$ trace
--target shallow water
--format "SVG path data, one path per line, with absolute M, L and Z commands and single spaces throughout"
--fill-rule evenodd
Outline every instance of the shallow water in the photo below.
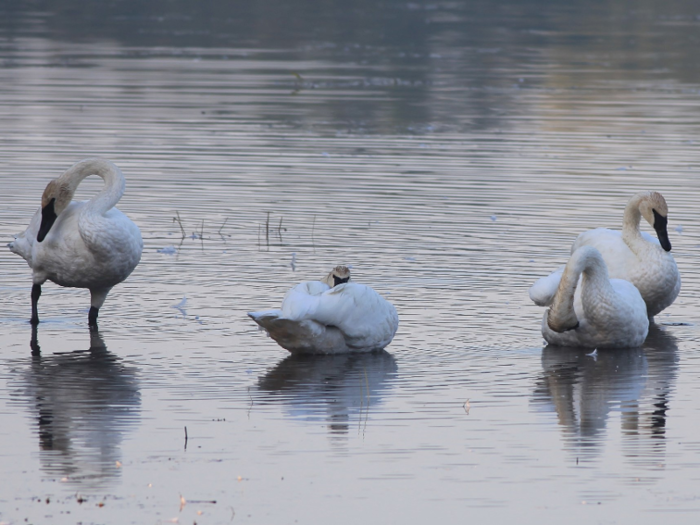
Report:
M 699 22 L 692 2 L 642 3 L 431 3 L 345 3 L 342 12 L 312 1 L 237 8 L 221 1 L 194 8 L 185 2 L 120 2 L 98 8 L 75 2 L 0 5 L 0 228 L 6 242 L 26 227 L 47 182 L 84 156 L 99 155 L 115 161 L 127 175 L 127 192 L 118 206 L 142 228 L 145 254 L 131 278 L 113 290 L 100 314 L 99 334 L 87 330 L 88 293 L 46 284 L 40 303 L 42 322 L 34 335 L 29 324 L 31 273 L 19 256 L 0 250 L 0 473 L 0 523 L 248 523 L 461 522 L 468 519 L 625 523 L 663 519 L 691 523 L 700 509 L 696 391 L 700 275 L 693 260 L 700 245 L 697 214 L 700 74 L 695 66 Z M 625 202 L 641 188 L 661 191 L 670 205 L 669 232 L 683 280 L 681 295 L 658 319 L 643 349 L 615 352 L 562 351 L 544 347 L 539 328 L 543 311 L 529 302 L 526 291 L 534 280 L 564 262 L 574 236 L 586 227 L 619 227 Z M 321 277 L 335 264 L 352 265 L 354 279 L 373 287 L 395 304 L 402 322 L 394 342 L 378 355 L 292 358 L 249 321 L 246 311 L 276 307 L 292 283 Z M 101 186 L 99 181 L 86 180 L 78 192 L 86 199 Z

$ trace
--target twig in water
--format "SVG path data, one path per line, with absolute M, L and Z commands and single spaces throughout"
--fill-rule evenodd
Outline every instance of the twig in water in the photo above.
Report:
M 366 369 L 363 369 L 366 383 L 367 393 L 367 398 L 368 404 L 369 406 L 370 398 L 370 391 L 368 381 L 368 377 Z
M 269 250 L 269 230 L 270 216 L 271 212 L 268 211 L 267 214 L 265 230 L 266 234 L 266 244 Z
M 287 230 L 286 228 L 282 228 L 282 225 L 283 217 L 281 217 L 280 220 L 278 228 L 278 234 L 281 241 L 282 237 L 281 232 L 284 231 L 286 232 Z
M 362 416 L 364 400 L 364 392 L 362 392 L 362 386 L 361 389 L 361 398 L 360 417 L 358 421 L 358 434 L 361 428 L 362 428 L 363 434 L 366 429 L 369 414 L 370 402 L 370 393 L 367 373 L 366 368 L 363 368 L 364 375 L 365 379 L 365 384 L 367 392 L 367 401 L 365 413 L 364 427 L 363 428 L 361 427 L 362 422 Z
M 175 218 L 173 218 L 173 222 L 177 222 L 179 225 L 181 229 L 182 235 L 183 240 L 186 236 L 185 230 L 182 223 L 181 219 L 179 215 L 179 211 L 176 210 L 177 217 Z
M 185 437 L 184 449 L 186 450 L 187 447 L 188 437 L 187 427 L 185 425 L 184 429 Z
M 304 79 L 303 78 L 300 74 L 296 72 L 292 72 L 293 75 L 297 78 L 298 82 L 296 80 L 295 83 L 295 87 L 293 91 L 292 90 L 291 95 L 295 95 L 299 93 L 302 90 L 303 86 Z
M 221 232 L 224 227 L 225 226 L 228 219 L 229 218 L 226 218 L 221 226 L 218 231 L 218 234 L 222 237 L 224 237 L 222 233 Z

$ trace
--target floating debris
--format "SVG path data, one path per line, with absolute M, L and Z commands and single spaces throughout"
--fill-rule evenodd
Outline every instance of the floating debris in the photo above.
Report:
M 186 308 L 187 301 L 186 296 L 183 296 L 182 300 L 177 304 L 176 305 L 172 305 L 171 307 L 177 309 L 182 313 L 183 317 L 187 315 L 185 308 Z
M 161 253 L 171 255 L 177 253 L 177 249 L 172 245 L 171 245 L 155 250 L 159 253 Z

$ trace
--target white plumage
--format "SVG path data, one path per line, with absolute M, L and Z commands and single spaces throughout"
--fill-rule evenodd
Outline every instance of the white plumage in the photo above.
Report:
M 642 345 L 648 333 L 649 325 L 646 305 L 640 293 L 634 285 L 627 281 L 619 279 L 609 279 L 605 263 L 599 251 L 592 246 L 583 246 L 576 250 L 561 273 L 559 282 L 550 307 L 545 314 L 542 323 L 542 335 L 548 343 L 558 346 L 575 346 L 595 348 L 613 348 L 636 347 Z
M 62 286 L 90 289 L 91 294 L 90 325 L 96 325 L 98 312 L 111 288 L 128 277 L 140 261 L 143 244 L 139 228 L 115 206 L 125 191 L 125 179 L 119 168 L 107 160 L 94 158 L 78 162 L 62 175 L 48 184 L 42 199 L 42 206 L 34 215 L 28 228 L 9 244 L 10 250 L 24 258 L 33 271 L 32 308 L 32 323 L 38 323 L 37 303 L 41 292 L 41 286 L 47 279 Z M 100 192 L 88 201 L 71 201 L 80 181 L 91 175 L 99 175 L 106 183 Z
M 283 301 L 281 309 L 252 312 L 247 314 L 259 325 L 281 346 L 294 354 L 327 354 L 351 352 L 366 352 L 383 349 L 391 342 L 398 328 L 398 316 L 394 307 L 370 287 L 348 281 L 349 273 L 345 267 L 338 267 L 326 278 L 326 282 L 316 281 L 302 282 L 288 291 Z M 346 281 L 331 287 L 332 277 L 340 268 L 347 273 Z
M 647 306 L 647 315 L 651 318 L 672 304 L 679 294 L 681 283 L 680 276 L 675 260 L 670 253 L 671 247 L 667 231 L 667 205 L 662 195 L 656 192 L 641 192 L 632 197 L 626 207 L 623 218 L 622 232 L 602 228 L 598 228 L 581 233 L 574 242 L 571 251 L 572 255 L 581 246 L 593 246 L 601 253 L 607 266 L 610 278 L 624 279 L 634 284 L 641 294 Z M 552 274 L 537 281 L 530 289 L 529 294 L 531 299 L 540 306 L 547 306 L 551 303 L 561 275 L 561 268 Z M 659 240 L 639 230 L 642 216 L 656 230 Z

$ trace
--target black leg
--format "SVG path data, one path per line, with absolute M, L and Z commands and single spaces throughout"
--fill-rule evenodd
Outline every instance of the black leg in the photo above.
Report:
M 41 356 L 40 347 L 38 342 L 37 329 L 37 325 L 33 323 L 32 328 L 32 332 L 30 344 L 30 348 L 32 349 L 32 356 Z
M 38 301 L 41 295 L 41 285 L 37 284 L 33 284 L 31 293 L 32 309 L 32 315 L 30 320 L 31 324 L 36 325 L 39 323 L 38 310 Z
M 97 327 L 97 320 L 99 309 L 94 307 L 95 306 L 91 306 L 88 316 L 89 326 L 92 327 Z

